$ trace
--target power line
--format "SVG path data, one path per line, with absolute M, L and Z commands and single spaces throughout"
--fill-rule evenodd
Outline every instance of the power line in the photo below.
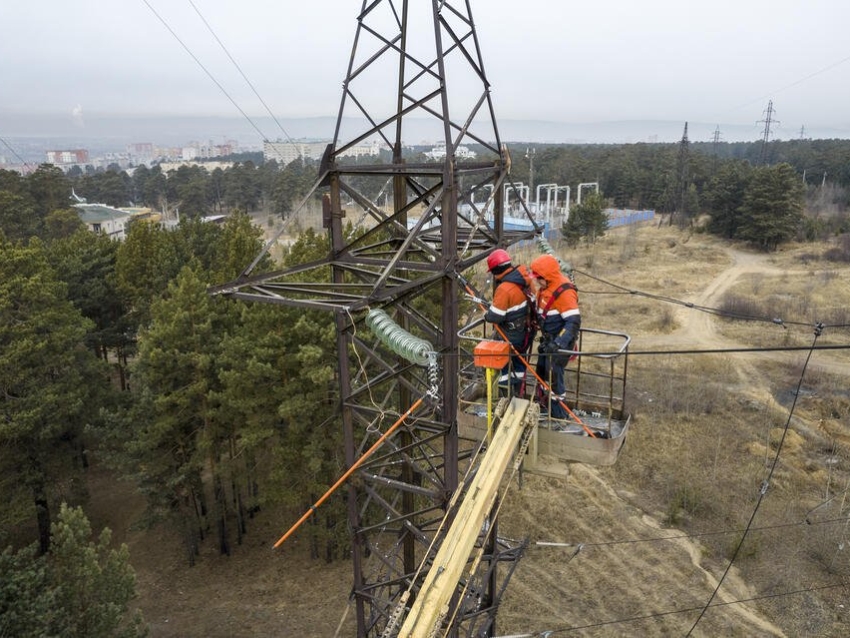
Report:
M 213 37 L 233 64 L 260 102 L 283 133 L 289 142 L 295 144 L 292 139 L 255 88 L 241 68 L 220 39 L 192 0 L 188 1 L 208 29 Z
M 141 0 L 158 19 L 199 66 L 235 107 L 256 131 L 260 135 L 261 139 L 266 140 L 268 139 L 253 121 L 237 103 L 211 73 L 187 46 L 170 26 L 151 5 L 147 0 Z
M 629 356 L 652 355 L 687 355 L 710 354 L 723 354 L 746 353 L 769 352 L 817 351 L 828 350 L 846 350 L 850 349 L 850 344 L 844 345 L 830 345 L 813 347 L 809 346 L 795 346 L 755 347 L 749 348 L 745 347 L 733 348 L 701 349 L 673 350 L 651 350 L 635 351 L 629 350 Z M 586 352 L 582 351 L 579 355 L 586 356 L 598 356 L 616 354 L 611 352 Z
M 788 325 L 795 325 L 807 327 L 813 326 L 812 322 L 788 321 L 778 318 L 763 317 L 730 312 L 708 306 L 702 306 L 671 297 L 649 293 L 635 289 L 631 289 L 593 275 L 579 269 L 573 269 L 576 273 L 617 289 L 621 293 L 594 293 L 598 294 L 629 294 L 674 304 L 719 316 L 735 319 L 754 321 L 762 321 L 783 326 Z M 824 327 L 843 327 L 843 325 L 828 326 L 824 323 Z M 582 294 L 595 294 L 592 292 L 582 291 Z
M 15 150 L 4 138 L 0 137 L 0 142 L 2 142 L 5 147 L 13 154 L 24 167 L 31 170 L 32 168 Z
M 570 632 L 580 630 L 639 621 L 697 611 L 700 607 L 687 608 L 654 613 L 583 625 L 562 627 L 549 630 L 539 631 L 533 633 L 521 634 L 518 638 L 542 638 L 553 634 Z M 745 599 L 738 599 L 730 601 L 715 602 L 710 605 L 711 608 L 726 606 L 807 593 L 848 586 L 844 583 L 834 583 L 814 587 L 752 597 Z
M 744 108 L 762 100 L 770 96 L 786 90 L 802 83 L 807 80 L 838 66 L 850 60 L 850 56 L 848 56 L 801 78 L 791 83 L 760 97 L 754 99 L 735 108 Z
M 554 548 L 565 547 L 563 548 L 578 547 L 586 548 L 597 547 L 602 547 L 664 541 L 694 539 L 706 537 L 739 534 L 747 530 L 743 528 L 720 530 L 708 532 L 699 532 L 691 534 L 681 534 L 669 536 L 633 539 L 626 539 L 596 542 L 566 543 L 538 541 L 534 545 L 543 548 L 550 547 Z M 749 531 L 769 531 L 779 529 L 817 525 L 823 525 L 840 522 L 845 524 L 849 520 L 847 516 L 816 521 L 805 520 L 767 526 L 751 527 Z

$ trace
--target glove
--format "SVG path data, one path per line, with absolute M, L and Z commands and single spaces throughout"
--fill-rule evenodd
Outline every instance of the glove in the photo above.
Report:
M 563 335 L 553 341 L 555 348 L 559 350 L 569 350 L 573 349 L 574 341 L 571 335 Z
M 538 354 L 549 354 L 557 352 L 559 350 L 558 346 L 554 340 L 541 341 L 538 347 Z

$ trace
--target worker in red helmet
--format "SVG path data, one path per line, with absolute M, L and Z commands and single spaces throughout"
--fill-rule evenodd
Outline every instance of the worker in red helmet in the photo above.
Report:
M 529 300 L 528 277 L 522 266 L 514 267 L 509 254 L 504 249 L 496 249 L 488 256 L 487 263 L 489 272 L 493 275 L 496 285 L 492 302 L 485 314 L 485 320 L 499 327 L 512 346 L 512 354 L 508 364 L 502 369 L 498 381 L 499 395 L 523 398 L 525 393 L 526 367 L 523 357 L 528 351 L 534 338 L 532 306 Z
M 536 283 L 536 307 L 537 321 L 541 334 L 538 350 L 539 355 L 535 369 L 540 378 L 544 379 L 549 387 L 549 392 L 538 385 L 535 399 L 542 404 L 541 414 L 548 413 L 553 419 L 566 419 L 567 412 L 560 402 L 565 400 L 565 369 L 571 355 L 570 351 L 575 349 L 581 325 L 581 316 L 578 303 L 578 291 L 570 278 L 563 273 L 555 256 L 546 254 L 531 261 L 531 277 Z

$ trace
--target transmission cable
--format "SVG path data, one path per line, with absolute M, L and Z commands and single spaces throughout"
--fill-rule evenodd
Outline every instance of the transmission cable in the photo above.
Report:
M 2 142 L 5 147 L 18 159 L 25 168 L 32 170 L 32 168 L 15 150 L 4 138 L 0 137 L 0 142 Z
M 762 321 L 782 326 L 790 325 L 807 326 L 812 326 L 811 322 L 791 321 L 786 321 L 780 318 L 759 317 L 737 313 L 732 313 L 708 306 L 702 306 L 671 297 L 649 293 L 635 289 L 631 289 L 626 287 L 590 274 L 590 273 L 576 269 L 575 272 L 589 278 L 599 282 L 613 287 L 623 292 L 623 294 L 629 294 L 679 305 L 711 314 L 736 319 L 756 321 Z
M 606 626 L 646 620 L 696 611 L 700 607 L 693 607 L 624 618 L 583 625 L 561 627 L 553 629 L 503 637 L 504 638 L 545 638 L 554 634 L 563 633 Z M 712 608 L 754 602 L 761 600 L 778 598 L 843 587 L 848 587 L 844 582 L 816 586 L 808 588 L 758 596 L 744 599 L 716 602 L 710 605 Z
M 850 60 L 850 56 L 849 56 L 830 64 L 801 78 L 770 93 L 734 108 L 739 109 L 760 102 L 766 98 L 771 97 L 775 94 L 796 86 L 812 78 L 836 67 Z
M 249 123 L 264 141 L 268 139 L 253 121 L 239 105 L 188 47 L 171 27 L 153 7 L 147 0 L 142 0 L 144 3 L 174 37 L 184 49 L 228 99 Z
M 811 355 L 813 351 L 810 351 L 802 368 L 790 410 L 767 477 L 762 483 L 759 491 L 759 495 L 747 525 L 729 561 L 714 590 L 686 636 L 690 636 L 712 603 L 730 570 L 746 539 L 755 518 L 767 493 L 771 479 L 778 464 L 780 456 L 791 422 Z M 816 343 L 823 330 L 823 324 L 816 324 L 812 345 L 813 347 Z
M 233 64 L 247 84 L 273 120 L 281 130 L 288 141 L 292 144 L 295 143 L 278 120 L 241 68 L 220 39 L 192 0 L 187 0 L 198 15 L 216 41 Z
M 705 537 L 743 533 L 746 529 L 729 529 L 706 532 L 698 532 L 690 534 L 681 534 L 668 536 L 632 539 L 625 539 L 595 542 L 581 542 L 575 543 L 548 541 L 536 541 L 535 546 L 542 548 L 563 548 L 580 547 L 584 548 L 613 546 L 663 541 L 694 539 Z M 786 528 L 835 523 L 849 521 L 847 516 L 836 518 L 812 521 L 808 517 L 808 512 L 805 519 L 801 521 L 749 528 L 749 531 L 766 531 Z M 829 501 L 825 501 L 809 512 L 822 506 Z
M 822 351 L 831 350 L 845 350 L 850 349 L 850 344 L 843 345 L 827 345 L 814 347 L 806 346 L 778 346 L 727 348 L 705 349 L 659 350 L 629 350 L 629 356 L 646 355 L 682 355 L 705 354 L 724 354 L 770 352 Z M 617 352 L 579 352 L 579 356 L 609 356 Z

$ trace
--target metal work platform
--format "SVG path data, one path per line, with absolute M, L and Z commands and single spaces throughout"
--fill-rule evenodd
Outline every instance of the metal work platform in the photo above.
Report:
M 614 465 L 623 448 L 631 422 L 630 414 L 625 410 L 625 394 L 629 337 L 625 334 L 593 329 L 582 329 L 574 360 L 567 368 L 567 390 L 565 403 L 571 414 L 564 420 L 542 416 L 530 439 L 521 470 L 547 476 L 568 477 L 570 464 L 575 463 L 602 466 Z M 481 392 L 484 382 L 473 375 L 468 377 L 467 385 L 474 389 L 462 394 L 459 415 L 460 436 L 481 440 L 488 432 L 488 418 L 492 418 L 493 406 L 488 406 L 482 399 L 486 392 Z M 537 383 L 530 371 L 527 394 L 534 396 Z M 537 354 L 528 356 L 529 366 L 533 368 Z

